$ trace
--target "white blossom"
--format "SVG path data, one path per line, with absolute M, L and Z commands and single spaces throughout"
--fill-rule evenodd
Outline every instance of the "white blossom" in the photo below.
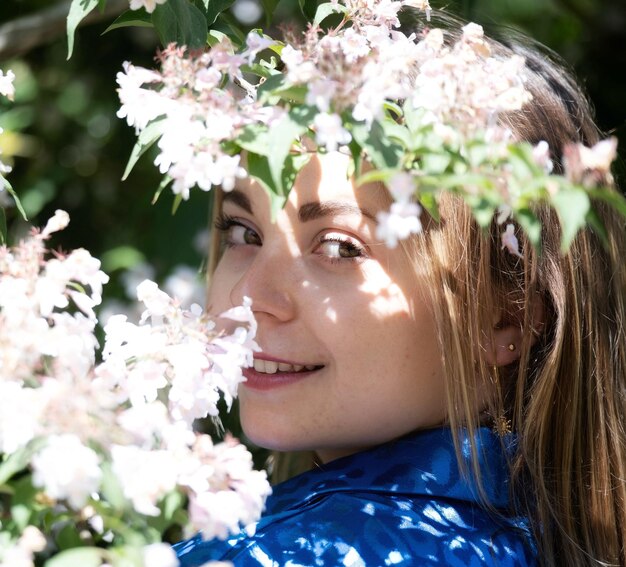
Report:
M 35 553 L 43 551 L 46 546 L 46 538 L 40 530 L 36 526 L 29 525 L 24 528 L 18 540 L 18 546 L 25 550 Z
M 140 324 L 130 323 L 125 315 L 113 315 L 105 327 L 105 342 L 102 352 L 103 363 L 96 365 L 95 319 L 90 316 L 107 279 L 96 260 L 84 249 L 46 259 L 45 240 L 69 220 L 59 212 L 41 232 L 35 231 L 15 248 L 0 247 L 0 452 L 8 456 L 32 443 L 36 451 L 30 463 L 33 484 L 50 498 L 79 511 L 90 499 L 103 500 L 99 492 L 104 462 L 110 463 L 125 496 L 139 514 L 157 515 L 159 501 L 173 489 L 183 490 L 195 498 L 194 486 L 215 493 L 227 488 L 237 493 L 237 520 L 228 519 L 228 529 L 235 532 L 239 523 L 257 520 L 269 489 L 264 473 L 252 472 L 250 454 L 236 444 L 220 445 L 208 454 L 196 448 L 210 446 L 193 429 L 194 418 L 217 414 L 217 405 L 222 395 L 229 406 L 243 377 L 240 366 L 251 365 L 256 327 L 248 299 L 225 314 L 226 327 L 219 333 L 197 304 L 187 311 L 151 281 L 144 281 L 137 290 L 148 315 Z M 32 553 L 46 543 L 31 529 L 17 542 L 0 551 L 0 562 L 32 564 Z M 112 535 L 101 516 L 88 506 L 80 515 L 106 540 Z M 146 550 L 151 566 L 169 560 L 168 550 Z M 219 468 L 210 469 L 207 459 L 222 463 Z M 90 315 L 72 309 L 69 300 Z M 84 293 L 76 291 L 78 284 L 86 289 Z M 205 518 L 213 527 L 215 518 Z
M 553 163 L 550 157 L 550 149 L 548 143 L 543 140 L 533 147 L 533 152 L 532 154 L 535 161 L 547 174 L 551 173 L 553 169 Z
M 198 270 L 185 265 L 180 265 L 175 267 L 173 271 L 166 279 L 163 286 L 165 291 L 179 302 L 182 306 L 189 306 L 193 303 L 203 303 L 205 294 L 205 285 L 199 275 Z
M 170 297 L 164 292 L 160 290 L 155 282 L 149 280 L 145 280 L 137 286 L 137 299 L 146 305 L 146 315 L 154 317 L 162 317 L 172 310 L 172 302 Z
M 131 446 L 112 446 L 111 451 L 114 472 L 121 483 L 124 494 L 131 502 L 135 510 L 143 515 L 156 516 L 160 513 L 157 503 L 169 492 L 175 488 L 178 474 L 178 463 L 175 455 L 167 451 L 161 450 L 146 450 Z
M 10 100 L 14 100 L 15 89 L 13 83 L 15 76 L 12 70 L 8 70 L 5 75 L 1 69 L 0 71 L 0 95 L 6 96 Z
M 377 214 L 377 223 L 376 236 L 379 240 L 384 241 L 389 248 L 395 248 L 400 240 L 406 239 L 412 234 L 417 234 L 421 232 L 422 226 L 419 217 L 422 210 L 416 202 L 393 202 L 389 211 L 382 211 Z
M 502 246 L 501 247 L 502 249 L 506 249 L 509 253 L 520 258 L 523 257 L 519 250 L 519 243 L 517 238 L 515 234 L 515 228 L 513 224 L 507 224 L 505 231 L 501 235 Z
M 248 64 L 251 64 L 258 53 L 278 43 L 274 40 L 265 36 L 261 35 L 255 31 L 251 31 L 246 37 L 246 49 L 242 55 L 247 58 Z
M 42 232 L 42 236 L 46 237 L 51 234 L 58 231 L 62 230 L 68 226 L 69 222 L 69 217 L 68 213 L 58 208 L 55 212 L 54 216 L 49 219 L 45 227 Z
M 579 145 L 580 157 L 583 167 L 589 170 L 596 170 L 605 173 L 609 173 L 612 162 L 615 160 L 617 153 L 617 138 L 612 137 L 596 143 L 593 147 L 588 148 L 583 145 Z
M 320 113 L 314 118 L 314 123 L 316 134 L 316 140 L 319 145 L 325 147 L 327 151 L 335 151 L 339 146 L 348 144 L 351 140 L 351 135 L 344 127 L 340 116 L 336 114 Z
M 32 463 L 33 469 L 33 484 L 44 489 L 48 496 L 56 500 L 66 500 L 73 509 L 80 509 L 86 502 L 90 495 L 99 489 L 101 478 L 100 460 L 96 452 L 84 445 L 76 435 L 67 434 L 58 436 L 50 436 L 45 447 L 33 457 Z
M 415 180 L 413 176 L 406 172 L 398 172 L 390 180 L 387 185 L 395 201 L 402 203 L 408 203 L 415 194 L 416 188 Z
M 221 443 L 215 445 L 206 437 L 198 440 L 194 447 L 195 467 L 191 461 L 189 473 L 184 482 L 191 488 L 189 513 L 192 530 L 200 530 L 204 538 L 209 539 L 214 538 L 225 539 L 230 533 L 237 532 L 240 524 L 245 526 L 256 520 L 262 512 L 265 499 L 271 492 L 265 472 L 252 470 L 252 458 L 243 446 L 230 438 Z M 216 510 L 222 510 L 221 514 L 216 514 Z
M 34 563 L 33 552 L 18 545 L 13 545 L 0 551 L 0 567 L 34 567 Z
M 168 0 L 129 0 L 130 9 L 135 10 L 142 8 L 144 8 L 148 13 L 152 13 L 155 9 L 157 5 L 163 4 Z
M 23 388 L 20 383 L 8 381 L 3 378 L 0 382 L 0 453 L 11 454 L 23 447 L 37 435 L 41 430 L 40 420 L 44 406 L 43 401 L 36 390 Z
M 154 543 L 146 546 L 142 549 L 143 563 L 143 567 L 178 567 L 179 563 L 175 552 L 171 546 L 165 543 Z
M 312 82 L 307 91 L 306 98 L 307 105 L 308 104 L 316 106 L 320 111 L 325 112 L 329 111 L 332 99 L 336 91 L 336 84 L 332 81 L 321 78 Z

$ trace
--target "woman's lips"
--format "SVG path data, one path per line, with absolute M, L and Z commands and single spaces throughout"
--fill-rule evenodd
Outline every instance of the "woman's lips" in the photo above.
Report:
M 243 370 L 243 374 L 247 379 L 243 383 L 246 387 L 258 390 L 269 390 L 293 383 L 309 377 L 323 367 L 322 365 L 307 365 L 287 362 L 275 359 L 269 360 L 269 357 L 261 359 L 255 357 L 254 362 L 254 366 Z

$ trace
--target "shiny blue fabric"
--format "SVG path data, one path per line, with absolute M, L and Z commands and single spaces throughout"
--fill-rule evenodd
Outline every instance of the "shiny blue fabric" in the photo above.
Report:
M 277 485 L 253 534 L 247 530 L 225 541 L 204 541 L 198 536 L 175 546 L 182 567 L 197 567 L 210 560 L 231 561 L 236 566 L 290 567 L 311 566 L 450 566 L 469 567 L 489 565 L 508 566 L 536 566 L 535 551 L 524 519 L 509 516 L 508 474 L 505 453 L 514 450 L 512 438 L 504 441 L 487 428 L 476 431 L 480 465 L 487 499 L 500 514 L 489 513 L 479 499 L 475 485 L 460 475 L 450 429 L 438 429 L 422 431 L 378 447 L 337 460 Z M 469 439 L 465 438 L 462 445 L 464 458 L 469 464 Z

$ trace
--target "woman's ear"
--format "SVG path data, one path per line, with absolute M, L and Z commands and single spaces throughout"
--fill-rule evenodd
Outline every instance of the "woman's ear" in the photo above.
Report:
M 502 367 L 511 364 L 519 358 L 522 344 L 527 333 L 530 338 L 530 346 L 534 345 L 537 339 L 541 334 L 545 325 L 545 309 L 543 300 L 537 295 L 530 305 L 532 310 L 529 327 L 525 330 L 523 326 L 524 313 L 520 312 L 512 317 L 501 314 L 491 330 L 491 337 L 487 339 L 483 351 L 484 361 L 490 366 Z

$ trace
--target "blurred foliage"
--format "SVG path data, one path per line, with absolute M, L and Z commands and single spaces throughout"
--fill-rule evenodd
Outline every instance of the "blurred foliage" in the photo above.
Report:
M 55 39 L 12 59 L 2 60 L 2 25 L 49 9 L 52 0 L 2 0 L 0 7 L 0 70 L 13 69 L 17 75 L 15 104 L 0 103 L 0 124 L 6 131 L 0 138 L 4 161 L 13 162 L 14 170 L 8 177 L 20 196 L 32 223 L 41 226 L 57 207 L 69 211 L 72 223 L 57 239 L 56 245 L 65 249 L 84 247 L 103 260 L 105 270 L 113 277 L 105 295 L 109 298 L 124 298 L 122 270 L 147 262 L 153 266 L 159 281 L 177 265 L 184 264 L 200 269 L 204 262 L 203 248 L 193 244 L 208 225 L 209 196 L 198 191 L 172 215 L 173 196 L 166 192 L 154 206 L 150 202 L 161 178 L 148 155 L 141 159 L 126 182 L 120 180 L 136 136 L 116 114 L 118 107 L 115 78 L 125 60 L 150 68 L 158 42 L 151 28 L 124 28 L 102 35 L 111 20 L 82 27 L 77 31 L 73 56 L 66 62 L 67 44 L 62 29 Z M 621 138 L 621 160 L 617 167 L 618 177 L 626 187 L 625 143 L 626 131 L 626 4 L 607 0 L 451 0 L 445 3 L 431 0 L 433 7 L 445 9 L 487 26 L 510 26 L 521 30 L 560 54 L 570 64 L 594 101 L 600 128 Z M 231 11 L 251 27 L 265 24 L 258 0 L 236 0 Z M 273 25 L 302 26 L 298 0 L 280 0 Z M 14 239 L 27 229 L 14 210 L 8 212 L 10 235 Z M 239 434 L 234 420 L 229 419 L 226 427 Z M 51 23 L 42 17 L 38 34 Z

